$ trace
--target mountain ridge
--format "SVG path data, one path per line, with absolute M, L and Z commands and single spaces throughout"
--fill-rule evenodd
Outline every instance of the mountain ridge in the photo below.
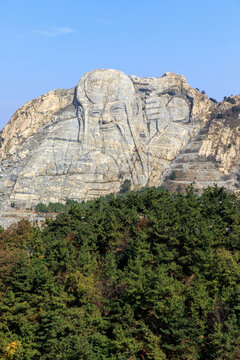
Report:
M 195 186 L 200 189 L 215 182 L 220 185 L 225 184 L 230 191 L 238 191 L 239 154 L 240 140 L 238 127 L 240 120 L 240 96 L 232 96 L 218 103 L 188 85 L 183 75 L 178 75 L 168 72 L 161 77 L 140 78 L 134 75 L 128 76 L 119 71 L 111 69 L 98 69 L 85 74 L 80 80 L 77 86 L 68 90 L 60 89 L 54 90 L 26 103 L 16 111 L 1 133 L 0 162 L 0 191 L 1 205 L 0 216 L 4 224 L 4 214 L 11 209 L 11 203 L 21 209 L 34 206 L 40 202 L 63 202 L 70 198 L 79 201 L 86 200 L 112 193 L 119 192 L 124 180 L 129 179 L 134 190 L 145 186 L 158 186 L 163 184 L 172 191 L 179 185 L 183 188 L 185 184 L 195 182 Z M 180 172 L 174 170 L 174 164 L 181 162 L 177 159 L 186 156 Z M 204 176 L 204 165 L 209 175 L 205 181 L 201 180 Z M 195 153 L 196 161 L 190 159 L 190 152 Z M 176 178 L 171 180 L 171 172 L 175 172 Z M 187 164 L 190 160 L 194 166 L 190 172 L 191 166 Z M 200 135 L 201 142 L 197 141 Z

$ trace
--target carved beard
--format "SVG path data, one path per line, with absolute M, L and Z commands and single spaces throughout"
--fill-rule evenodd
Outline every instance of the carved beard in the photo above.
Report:
M 103 129 L 99 126 L 88 128 L 84 137 L 85 137 L 84 143 L 85 143 L 84 147 L 88 149 L 88 151 L 101 153 L 103 155 L 112 159 L 117 163 L 121 162 L 122 164 L 123 159 L 127 160 L 132 152 L 134 147 L 134 144 L 128 124 L 118 124 L 114 123 L 111 127 Z M 88 119 L 85 120 L 88 121 Z
M 143 182 L 138 179 L 143 177 L 143 170 L 139 156 L 138 150 L 134 138 L 128 119 L 127 118 L 126 124 L 117 124 L 116 122 L 114 127 L 108 130 L 103 130 L 98 126 L 94 128 L 89 128 L 85 136 L 85 145 L 92 154 L 92 171 L 95 173 L 100 173 L 106 168 L 101 165 L 104 164 L 110 169 L 109 172 L 112 170 L 117 168 L 118 173 L 115 172 L 116 178 L 126 178 L 131 179 L 132 183 L 137 185 Z M 107 172 L 103 176 L 107 177 Z

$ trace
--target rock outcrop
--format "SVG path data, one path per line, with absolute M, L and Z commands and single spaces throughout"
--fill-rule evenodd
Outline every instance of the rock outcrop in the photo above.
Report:
M 207 157 L 213 157 L 217 161 L 219 170 L 225 174 L 229 174 L 233 168 L 240 161 L 240 96 L 233 96 L 228 98 L 217 106 L 215 117 L 211 124 L 206 138 L 203 142 L 200 151 L 200 155 Z
M 25 140 L 36 133 L 40 127 L 51 121 L 53 114 L 58 113 L 60 110 L 73 103 L 74 93 L 74 88 L 69 90 L 60 89 L 51 91 L 47 94 L 43 95 L 36 99 L 30 101 L 25 104 L 16 111 L 10 120 L 1 132 L 0 136 L 1 136 L 0 160 L 9 154 L 13 154 Z
M 239 160 L 239 120 L 238 107 L 240 102 L 239 97 L 233 97 L 219 104 L 212 101 L 204 94 L 190 87 L 183 76 L 167 73 L 159 78 L 141 78 L 134 76 L 129 77 L 119 71 L 108 69 L 91 71 L 82 77 L 76 88 L 68 90 L 55 90 L 27 103 L 16 112 L 1 133 L 0 167 L 0 196 L 1 204 L 0 217 L 9 212 L 10 205 L 21 209 L 33 207 L 40 202 L 63 202 L 69 198 L 82 201 L 119 191 L 125 179 L 131 180 L 132 188 L 137 189 L 143 186 L 158 186 L 164 181 L 169 188 L 176 188 L 177 182 L 188 183 L 194 179 L 197 184 L 197 176 L 204 179 L 206 186 L 216 180 L 224 183 L 226 177 L 231 178 L 231 190 L 235 190 L 236 175 L 232 176 L 232 172 L 237 173 L 236 167 Z M 177 178 L 170 179 L 173 170 Z

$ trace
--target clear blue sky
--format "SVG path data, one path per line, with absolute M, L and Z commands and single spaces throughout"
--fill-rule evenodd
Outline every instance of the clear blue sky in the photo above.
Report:
M 129 75 L 134 74 L 140 76 L 162 76 L 164 72 L 169 71 L 184 75 L 190 85 L 206 91 L 209 96 L 221 100 L 223 95 L 240 94 L 240 0 L 111 0 L 0 0 L 0 44 L 1 48 L 0 67 L 0 127 L 5 125 L 15 110 L 25 102 L 56 88 L 69 88 L 75 86 L 85 72 L 99 68 L 112 68 L 120 70 Z

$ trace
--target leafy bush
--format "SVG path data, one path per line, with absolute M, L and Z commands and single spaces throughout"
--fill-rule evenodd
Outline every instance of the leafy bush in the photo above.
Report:
M 231 97 L 226 97 L 225 95 L 224 99 L 225 101 L 231 103 L 231 104 L 235 104 L 236 103 L 235 99 Z
M 175 180 L 176 178 L 176 173 L 174 170 L 169 177 L 171 180 Z
M 218 113 L 216 117 L 217 118 L 223 118 L 231 120 L 231 119 L 234 120 L 234 119 L 238 120 L 238 117 L 240 113 L 240 105 L 235 105 L 221 113 Z M 234 124 L 238 125 L 238 122 Z
M 235 114 L 239 114 L 240 112 L 240 105 L 236 106 L 233 106 L 231 109 L 232 113 Z
M 38 212 L 46 213 L 50 212 L 54 212 L 59 213 L 68 211 L 72 205 L 77 204 L 78 204 L 78 202 L 74 200 L 68 199 L 65 204 L 49 202 L 49 204 L 47 205 L 40 203 L 36 205 L 35 210 Z
M 126 179 L 121 186 L 121 188 L 120 193 L 124 193 L 129 191 L 131 187 L 131 181 L 127 179 Z
M 48 208 L 45 204 L 41 203 L 40 203 L 36 205 L 35 210 L 38 212 L 47 213 L 48 211 L 49 213 Z
M 212 102 L 217 103 L 219 102 L 214 98 L 211 97 L 209 98 Z
M 182 188 L 179 184 L 177 187 L 177 192 L 181 192 L 182 190 Z

